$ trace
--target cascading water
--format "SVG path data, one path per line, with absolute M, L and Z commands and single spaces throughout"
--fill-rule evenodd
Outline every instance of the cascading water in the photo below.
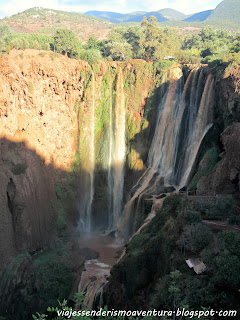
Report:
M 95 128 L 95 78 L 93 70 L 92 71 L 92 94 L 91 113 L 90 134 L 90 157 L 89 161 L 90 175 L 90 194 L 89 205 L 87 213 L 87 231 L 91 231 L 91 219 L 92 205 L 94 193 L 94 178 L 95 160 L 95 156 L 94 145 L 95 147 L 94 140 L 95 136 L 94 132 Z
M 108 226 L 112 228 L 113 222 L 113 217 L 112 213 L 113 209 L 113 171 L 112 169 L 113 159 L 113 116 L 112 111 L 113 113 L 112 96 L 112 80 L 110 75 L 109 84 L 110 89 L 109 102 L 109 140 L 108 169 L 108 178 L 107 176 L 108 184 Z
M 80 152 L 84 154 L 83 156 L 84 170 L 83 175 L 81 181 L 81 193 L 79 199 L 78 208 L 80 216 L 78 226 L 81 231 L 86 232 L 91 232 L 91 222 L 92 206 L 94 194 L 94 181 L 95 159 L 95 151 L 94 146 L 95 136 L 94 132 L 95 128 L 95 78 L 93 70 L 92 72 L 92 92 L 88 110 L 88 115 L 87 119 L 90 124 L 87 131 L 82 133 L 83 137 L 82 139 L 84 142 L 84 149 Z M 88 147 L 86 150 L 86 145 Z
M 154 135 L 148 156 L 148 168 L 133 189 L 135 191 L 132 197 L 127 203 L 124 208 L 123 217 L 120 222 L 118 228 L 120 236 L 126 239 L 140 226 L 141 220 L 141 212 L 143 197 L 151 194 L 166 191 L 166 187 L 173 186 L 178 190 L 187 184 L 194 163 L 201 143 L 205 135 L 211 126 L 212 118 L 212 108 L 214 100 L 214 81 L 213 76 L 209 75 L 205 84 L 202 69 L 194 69 L 190 74 L 184 86 L 182 74 L 178 72 L 178 79 L 171 80 L 168 89 L 159 104 L 156 126 Z
M 124 90 L 122 69 L 119 66 L 118 72 L 116 90 L 115 115 L 114 145 L 113 170 L 113 200 L 112 225 L 109 227 L 115 227 L 117 224 L 121 215 L 122 209 L 124 178 L 125 152 L 126 152 L 125 139 L 125 105 Z
M 178 136 L 179 136 L 182 141 L 183 142 L 178 144 L 178 149 L 176 153 L 177 155 L 175 160 L 173 176 L 173 181 L 177 187 L 177 189 L 184 187 L 187 183 L 195 161 L 200 145 L 204 137 L 212 125 L 212 121 L 213 115 L 212 116 L 214 101 L 214 79 L 212 75 L 208 75 L 207 80 L 205 84 L 203 94 L 202 91 L 203 83 L 202 72 L 200 72 L 200 76 L 198 78 L 198 85 L 193 98 L 189 106 L 189 110 L 186 110 L 189 116 L 188 118 L 183 116 L 184 121 L 188 120 L 189 134 L 184 136 L 183 129 L 182 125 Z M 185 154 L 183 154 L 182 150 L 185 150 Z M 191 91 L 191 96 L 193 95 Z

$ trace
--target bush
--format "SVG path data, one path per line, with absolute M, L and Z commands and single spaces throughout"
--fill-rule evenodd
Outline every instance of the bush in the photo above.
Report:
M 54 261 L 44 265 L 38 270 L 37 275 L 37 281 L 39 289 L 39 295 L 43 302 L 43 308 L 47 308 L 49 305 L 54 306 L 58 306 L 58 300 L 62 301 L 68 297 L 73 284 L 74 278 L 71 268 L 67 263 L 60 261 Z
M 81 49 L 77 55 L 76 58 L 81 59 L 86 61 L 91 65 L 98 63 L 100 61 L 101 57 L 100 51 L 98 50 L 91 49 L 87 50 L 85 49 Z
M 207 217 L 214 219 L 222 219 L 231 216 L 233 209 L 234 203 L 232 198 L 229 194 L 228 196 L 221 196 L 217 197 L 216 203 L 209 202 L 209 200 L 205 200 L 195 201 L 194 206 L 195 210 L 199 211 L 202 213 L 206 214 Z
M 187 210 L 184 217 L 185 217 L 186 223 L 191 224 L 198 223 L 202 221 L 201 216 L 202 215 L 198 212 Z
M 178 241 L 177 242 L 178 246 L 183 247 L 185 250 L 190 251 L 194 253 L 198 253 L 204 249 L 210 242 L 213 238 L 212 232 L 211 232 L 210 228 L 202 223 L 196 223 L 198 224 L 194 224 L 186 226 L 185 226 L 181 235 Z

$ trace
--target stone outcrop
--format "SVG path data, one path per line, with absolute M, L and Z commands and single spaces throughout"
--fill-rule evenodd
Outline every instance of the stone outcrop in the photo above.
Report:
M 204 177 L 200 180 L 197 186 L 197 194 L 236 194 L 239 198 L 239 189 L 240 159 L 240 123 L 235 123 L 225 129 L 221 136 L 221 140 L 223 145 L 224 152 L 220 154 L 221 161 L 217 163 L 217 164 L 211 173 Z

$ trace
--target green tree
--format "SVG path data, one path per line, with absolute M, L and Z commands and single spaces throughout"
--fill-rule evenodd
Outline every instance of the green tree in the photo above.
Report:
M 46 42 L 46 43 L 43 44 L 42 49 L 45 50 L 49 51 L 50 49 L 50 44 Z
M 13 48 L 18 50 L 19 49 L 21 48 L 22 42 L 21 44 L 21 39 L 17 38 L 15 38 L 11 40 L 10 45 L 11 49 L 13 49 Z
M 144 30 L 144 35 L 143 46 L 145 49 L 145 58 L 148 60 L 153 58 L 154 56 L 155 51 L 159 43 L 160 30 L 158 26 L 157 19 L 155 16 L 150 16 L 149 20 L 148 18 L 148 24 L 144 18 L 141 24 L 143 26 Z
M 98 63 L 101 58 L 101 55 L 99 50 L 89 49 L 90 50 L 82 49 L 78 52 L 76 58 L 81 59 L 86 61 L 91 65 Z
M 72 30 L 66 29 L 59 29 L 55 31 L 54 38 L 54 44 L 57 51 L 63 54 L 71 56 L 71 55 L 76 53 L 76 50 L 78 46 L 78 40 L 75 36 Z
M 202 223 L 196 223 L 198 224 L 193 224 L 185 226 L 181 235 L 177 243 L 184 251 L 186 250 L 190 251 L 194 253 L 198 253 L 202 250 L 209 244 L 213 237 L 210 228 Z
M 127 41 L 131 46 L 132 47 L 133 55 L 136 58 L 143 58 L 144 56 L 144 49 L 142 45 L 144 37 L 143 32 L 143 28 L 142 28 L 138 26 L 136 27 L 131 27 L 125 32 L 124 36 Z
M 99 50 L 100 48 L 99 44 L 96 38 L 94 37 L 90 37 L 87 42 L 86 47 L 85 45 L 86 49 L 90 49 Z
M 9 26 L 5 24 L 1 24 L 3 25 L 0 25 L 0 38 L 3 39 L 9 34 L 11 33 L 11 30 Z
M 129 60 L 132 56 L 133 54 L 131 45 L 126 42 L 122 43 L 123 42 L 109 42 L 105 47 L 105 55 L 111 59 L 114 60 L 120 61 Z
M 29 43 L 27 39 L 23 37 L 22 39 L 21 37 L 21 49 L 23 49 L 24 50 L 29 48 Z
M 36 40 L 34 40 L 33 45 L 33 49 L 37 50 L 37 48 L 38 50 L 40 46 L 38 41 Z

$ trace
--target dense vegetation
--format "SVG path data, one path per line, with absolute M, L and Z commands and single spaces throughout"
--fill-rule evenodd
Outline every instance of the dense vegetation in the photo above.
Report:
M 63 301 L 64 298 L 68 297 L 75 279 L 72 269 L 67 258 L 68 253 L 63 247 L 61 243 L 58 243 L 58 247 L 56 249 L 47 251 L 34 256 L 26 253 L 13 257 L 8 267 L 1 275 L 0 284 L 1 296 L 4 301 L 0 306 L 0 314 L 5 317 L 0 318 L 1 319 L 19 319 L 24 320 L 29 319 L 30 315 L 36 310 L 44 310 L 50 305 L 54 307 L 58 306 L 58 300 Z M 22 275 L 21 281 L 19 281 L 19 273 L 23 274 Z M 20 272 L 24 269 L 24 274 Z
M 201 219 L 206 214 L 212 216 L 224 213 L 228 216 L 232 214 L 232 201 L 229 197 L 220 199 L 215 206 L 207 201 L 195 204 L 177 196 L 171 196 L 165 200 L 162 208 L 151 222 L 137 235 L 128 243 L 126 254 L 122 259 L 112 270 L 112 276 L 107 291 L 107 301 L 111 307 L 127 309 L 142 309 L 173 310 L 184 306 L 189 310 L 201 310 L 202 307 L 207 308 L 233 310 L 239 309 L 240 257 L 240 235 L 217 227 L 212 229 Z M 193 269 L 189 268 L 185 261 L 189 259 L 196 259 L 205 264 L 206 269 L 198 275 Z M 120 297 L 117 302 L 116 296 Z
M 218 199 L 215 206 L 207 200 L 192 202 L 178 196 L 172 196 L 165 199 L 163 206 L 157 213 L 156 217 L 137 235 L 128 244 L 125 255 L 121 260 L 112 270 L 112 276 L 106 290 L 107 294 L 106 302 L 109 306 L 108 310 L 154 310 L 171 310 L 184 309 L 190 312 L 197 310 L 235 310 L 240 311 L 239 306 L 240 262 L 240 237 L 239 233 L 221 229 L 217 226 L 210 228 L 203 219 L 206 214 L 210 216 L 224 213 L 224 218 L 228 217 L 234 213 L 233 200 L 229 197 L 222 197 Z M 67 319 L 67 313 L 63 316 L 57 317 L 56 310 L 88 310 L 83 301 L 84 295 L 75 294 L 75 309 L 68 308 L 65 301 L 57 308 L 48 308 L 46 314 L 33 319 Z M 201 269 L 189 268 L 186 262 L 187 258 L 201 264 Z M 124 319 L 124 317 L 105 316 L 97 319 Z M 82 317 L 76 316 L 72 319 L 82 319 L 91 320 L 95 317 L 88 316 Z M 152 320 L 160 319 L 150 316 L 145 319 Z
M 68 29 L 56 29 L 53 36 L 41 34 L 13 33 L 7 25 L 0 25 L 0 49 L 8 53 L 12 48 L 19 49 L 25 49 L 30 48 L 42 50 L 50 50 L 59 52 L 67 55 L 72 58 L 85 60 L 92 64 L 102 59 L 121 61 L 137 58 L 149 60 L 154 60 L 173 59 L 181 63 L 223 63 L 235 61 L 240 48 L 240 34 L 221 30 L 215 30 L 210 27 L 204 27 L 199 34 L 185 36 L 180 29 L 172 28 L 159 28 L 156 17 L 152 16 L 150 18 L 144 17 L 140 26 L 136 26 L 127 28 L 123 27 L 112 29 L 107 40 L 101 40 L 91 37 L 84 43 L 75 36 L 74 32 Z

